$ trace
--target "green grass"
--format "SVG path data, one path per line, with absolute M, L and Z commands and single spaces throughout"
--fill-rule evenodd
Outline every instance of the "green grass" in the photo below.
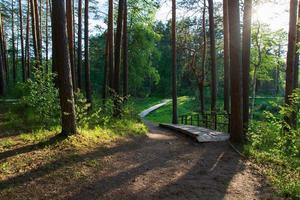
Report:
M 170 123 L 172 118 L 172 102 L 170 101 L 164 106 L 150 114 L 146 117 L 146 119 L 154 122 L 161 123 Z M 183 96 L 178 98 L 178 116 L 190 113 L 197 110 L 198 107 L 196 99 L 192 97 Z
M 130 98 L 129 100 L 129 104 L 128 102 L 129 106 L 130 106 L 138 113 L 139 113 L 148 108 L 155 105 L 160 103 L 163 100 L 160 98 L 154 97 L 150 97 L 148 98 Z

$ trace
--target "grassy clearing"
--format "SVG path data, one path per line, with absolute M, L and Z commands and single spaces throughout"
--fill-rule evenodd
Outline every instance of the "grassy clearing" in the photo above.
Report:
M 170 102 L 161 108 L 155 111 L 146 117 L 146 119 L 154 122 L 161 123 L 170 123 L 172 118 L 172 102 Z M 181 115 L 187 114 L 192 112 L 196 110 L 197 108 L 197 102 L 195 98 L 191 97 L 184 96 L 178 98 L 178 114 Z

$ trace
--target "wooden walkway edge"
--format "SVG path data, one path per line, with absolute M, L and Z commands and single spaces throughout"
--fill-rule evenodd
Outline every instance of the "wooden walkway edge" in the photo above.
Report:
M 229 140 L 230 136 L 229 134 L 212 130 L 205 128 L 188 125 L 184 125 L 164 124 L 159 124 L 160 127 L 165 128 L 171 130 L 173 130 L 186 135 L 195 139 L 199 142 L 201 143 L 212 142 L 218 142 L 225 141 Z

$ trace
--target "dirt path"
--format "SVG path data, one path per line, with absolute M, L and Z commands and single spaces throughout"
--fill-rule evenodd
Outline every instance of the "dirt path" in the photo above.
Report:
M 233 151 L 226 142 L 220 143 L 215 143 L 199 144 L 186 137 L 161 129 L 151 124 L 147 123 L 150 129 L 149 134 L 145 137 L 131 141 L 131 143 L 121 147 L 118 152 L 116 152 L 110 156 L 110 161 L 111 165 L 106 166 L 87 183 L 78 186 L 75 193 L 70 190 L 66 197 L 69 199 L 102 199 L 100 200 L 121 199 L 139 200 L 146 199 L 168 199 L 172 200 L 177 199 L 181 200 L 200 199 L 275 199 L 273 191 L 266 183 L 265 179 L 257 173 L 250 163 L 241 159 L 238 154 Z

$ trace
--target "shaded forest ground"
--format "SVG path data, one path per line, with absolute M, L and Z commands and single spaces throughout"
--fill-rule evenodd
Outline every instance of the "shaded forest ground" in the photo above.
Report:
M 85 132 L 80 136 L 73 137 L 66 139 L 55 136 L 56 131 L 36 133 L 34 137 L 24 134 L 1 134 L 0 169 L 0 199 L 142 199 L 275 199 L 274 193 L 264 178 L 250 163 L 244 160 L 225 143 L 217 143 L 199 144 L 177 134 L 159 128 L 149 123 L 150 132 L 146 135 L 121 137 L 100 129 L 89 132 Z

